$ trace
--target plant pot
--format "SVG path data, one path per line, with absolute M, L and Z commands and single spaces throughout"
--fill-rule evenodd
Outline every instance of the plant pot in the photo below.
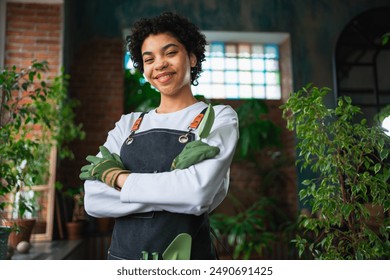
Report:
M 68 222 L 66 223 L 67 235 L 67 239 L 70 240 L 75 240 L 82 239 L 84 235 L 84 222 L 82 221 L 77 221 L 75 222 Z
M 8 239 L 9 235 L 11 232 L 11 227 L 5 226 L 0 226 L 0 260 L 5 260 L 7 259 L 8 245 Z
M 46 221 L 36 221 L 35 225 L 33 229 L 32 234 L 45 234 L 47 226 L 47 225 Z
M 8 245 L 15 249 L 18 244 L 22 241 L 26 241 L 30 243 L 31 234 L 33 229 L 36 222 L 36 220 L 34 219 L 18 219 L 16 220 L 9 220 L 3 221 L 3 225 L 11 227 L 13 229 L 10 234 L 8 238 Z M 16 226 L 17 230 L 14 229 Z

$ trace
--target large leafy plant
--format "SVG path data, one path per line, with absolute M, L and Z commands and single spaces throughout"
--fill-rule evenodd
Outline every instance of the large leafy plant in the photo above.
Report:
M 84 138 L 84 133 L 80 125 L 75 125 L 73 109 L 77 104 L 67 96 L 67 81 L 69 77 L 63 74 L 56 77 L 51 81 L 43 76 L 48 69 L 48 63 L 33 61 L 30 67 L 19 70 L 15 67 L 0 70 L 0 92 L 1 96 L 0 117 L 0 172 L 1 176 L 0 183 L 0 210 L 4 210 L 5 205 L 10 205 L 16 213 L 18 218 L 23 218 L 25 214 L 34 212 L 34 203 L 25 192 L 30 186 L 47 183 L 49 172 L 49 157 L 50 151 L 53 146 L 57 147 L 61 158 L 73 156 L 72 152 L 67 146 L 68 142 L 78 138 Z M 14 199 L 10 201 L 6 195 L 10 195 Z
M 312 172 L 310 176 L 302 181 L 303 187 L 299 193 L 301 200 L 305 201 L 311 209 L 313 215 L 303 216 L 300 225 L 307 234 L 300 235 L 294 240 L 301 254 L 308 249 L 316 259 L 373 259 L 388 258 L 390 253 L 389 235 L 390 225 L 387 213 L 390 207 L 390 189 L 389 180 L 390 176 L 389 153 L 390 138 L 386 136 L 380 126 L 368 126 L 366 119 L 358 120 L 358 116 L 361 112 L 359 107 L 352 105 L 351 98 L 345 96 L 338 99 L 336 109 L 327 108 L 324 103 L 324 98 L 331 90 L 327 88 L 319 88 L 309 85 L 292 94 L 288 100 L 282 107 L 284 116 L 287 120 L 288 129 L 295 131 L 298 142 L 297 148 L 299 152 L 297 164 L 301 167 L 301 171 L 307 169 Z M 369 210 L 374 208 L 378 210 L 374 216 Z

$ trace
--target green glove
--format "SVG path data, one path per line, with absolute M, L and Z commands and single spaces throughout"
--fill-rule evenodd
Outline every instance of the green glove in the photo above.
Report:
M 186 144 L 183 150 L 173 161 L 171 168 L 171 170 L 178 169 L 183 169 L 200 162 L 207 159 L 214 158 L 220 151 L 218 147 L 211 146 L 199 140 L 196 141 L 193 141 Z
M 105 146 L 100 146 L 99 149 L 102 154 L 102 157 L 106 159 L 115 160 L 119 165 L 122 169 L 126 169 L 125 168 L 123 164 L 119 155 L 115 153 L 111 153 Z
M 126 170 L 118 155 L 113 153 L 112 155 L 103 145 L 98 149 L 100 149 L 103 157 L 89 156 L 86 158 L 91 164 L 83 166 L 81 169 L 80 179 L 85 180 L 100 180 L 108 185 L 116 188 L 116 180 L 120 174 L 129 174 L 131 171 Z
M 213 107 L 209 104 L 202 121 L 201 122 L 198 129 L 198 133 L 200 138 L 203 139 L 208 137 L 209 135 L 215 119 L 215 113 Z

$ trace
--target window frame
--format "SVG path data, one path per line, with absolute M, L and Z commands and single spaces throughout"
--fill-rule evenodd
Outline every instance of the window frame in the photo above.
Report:
M 265 46 L 268 45 L 277 45 L 279 50 L 278 58 L 279 64 L 279 68 L 278 72 L 280 76 L 280 82 L 279 84 L 281 93 L 280 99 L 264 98 L 260 98 L 258 99 L 275 100 L 285 100 L 292 88 L 291 65 L 290 56 L 290 37 L 288 33 L 280 32 L 248 32 L 226 31 L 215 31 L 205 30 L 201 32 L 205 35 L 207 43 L 216 42 L 221 42 L 225 44 L 243 44 L 247 43 L 252 45 L 256 44 Z M 239 96 L 236 98 L 221 98 L 224 100 L 242 100 L 246 99 Z M 288 57 L 288 62 L 284 59 Z M 195 92 L 197 88 L 193 88 Z M 287 89 L 288 93 L 285 93 Z

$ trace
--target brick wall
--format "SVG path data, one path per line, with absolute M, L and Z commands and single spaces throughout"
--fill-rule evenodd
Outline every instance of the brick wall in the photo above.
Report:
M 258 167 L 251 162 L 233 161 L 230 174 L 231 182 L 229 192 L 236 198 L 242 202 L 244 207 L 250 207 L 260 196 L 259 189 L 265 194 L 277 198 L 277 206 L 289 216 L 293 218 L 297 214 L 298 208 L 297 175 L 295 165 L 295 141 L 294 134 L 286 129 L 286 122 L 282 117 L 282 112 L 279 106 L 284 102 L 280 100 L 266 100 L 269 112 L 266 118 L 271 120 L 274 124 L 282 129 L 280 138 L 282 146 L 280 149 L 272 149 L 265 151 L 256 160 Z M 234 206 L 234 201 L 228 197 L 217 210 L 229 214 L 234 214 L 237 210 Z M 268 151 L 280 151 L 282 156 L 276 159 L 271 159 L 267 154 Z M 270 172 L 276 179 L 269 183 L 263 183 L 264 174 L 269 175 Z M 220 100 L 221 103 L 229 104 L 234 108 L 240 105 L 242 101 L 226 101 Z
M 41 4 L 19 3 L 8 2 L 6 8 L 6 28 L 5 51 L 5 59 L 4 63 L 5 67 L 10 67 L 14 65 L 20 68 L 28 67 L 33 59 L 40 60 L 45 60 L 49 62 L 50 71 L 47 76 L 51 78 L 57 75 L 61 66 L 62 42 L 62 4 Z
M 78 178 L 80 168 L 87 163 L 84 157 L 98 153 L 98 147 L 104 143 L 106 139 L 108 131 L 114 128 L 115 124 L 123 113 L 124 70 L 123 67 L 123 41 L 120 39 L 102 39 L 94 39 L 84 44 L 76 53 L 73 59 L 70 68 L 71 81 L 69 90 L 72 97 L 76 98 L 81 102 L 81 106 L 77 110 L 77 121 L 82 123 L 86 132 L 86 139 L 80 142 L 74 143 L 73 149 L 76 156 L 76 162 L 63 162 L 67 169 L 64 179 L 69 185 L 80 185 L 82 182 Z

